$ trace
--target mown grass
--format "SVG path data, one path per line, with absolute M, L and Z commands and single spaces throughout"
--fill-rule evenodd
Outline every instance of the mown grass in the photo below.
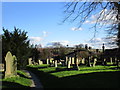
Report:
M 114 69 L 116 66 L 103 66 L 89 67 L 84 66 L 80 67 L 80 70 L 78 71 L 76 70 L 64 71 L 52 73 L 51 74 L 56 76 L 60 78 L 63 77 L 74 75 L 81 74 L 85 74 L 97 72 L 107 72 L 120 71 L 120 70 Z M 112 70 L 112 68 L 113 68 L 113 69 Z
M 18 76 L 11 77 L 9 78 L 5 78 L 1 79 L 2 83 L 2 88 L 26 88 L 30 87 L 30 86 L 32 83 L 30 79 L 26 73 L 27 72 L 21 71 L 23 70 L 18 70 L 17 72 Z
M 58 68 L 52 67 L 47 66 L 49 65 L 41 65 L 37 66 L 29 66 L 28 68 L 39 77 L 41 82 L 45 88 L 119 88 L 119 86 L 120 80 L 119 82 L 120 76 L 119 78 L 120 73 L 120 69 L 116 69 L 116 66 L 104 66 L 98 65 L 95 67 L 80 66 L 80 71 L 75 70 L 71 69 L 71 70 L 66 69 L 66 67 L 64 67 L 58 66 Z M 72 66 L 71 67 L 72 69 Z

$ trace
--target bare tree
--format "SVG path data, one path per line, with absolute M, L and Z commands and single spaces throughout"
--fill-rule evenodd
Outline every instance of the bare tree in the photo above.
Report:
M 96 19 L 94 23 L 94 26 L 91 28 L 94 28 L 95 32 L 94 33 L 94 38 L 98 30 L 98 28 L 102 28 L 102 27 L 107 25 L 107 27 L 109 22 L 109 29 L 107 30 L 110 37 L 113 37 L 110 35 L 117 35 L 117 38 L 116 39 L 118 47 L 120 48 L 120 15 L 119 17 L 120 13 L 120 2 L 118 1 L 114 2 L 109 0 L 106 2 L 101 1 L 103 0 L 92 0 L 92 2 L 85 2 L 86 1 L 82 2 L 80 2 L 84 0 L 81 0 L 73 0 L 73 2 L 68 2 L 66 3 L 64 12 L 66 15 L 63 21 L 64 22 L 68 20 L 70 20 L 70 22 L 73 22 L 78 20 L 78 22 L 79 26 L 77 27 L 81 27 L 84 23 L 85 22 L 94 14 L 94 11 L 99 10 L 100 10 L 98 14 L 94 15 Z

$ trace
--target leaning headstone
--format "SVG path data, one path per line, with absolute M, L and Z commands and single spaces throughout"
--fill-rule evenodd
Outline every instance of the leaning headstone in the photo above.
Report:
M 15 55 L 13 55 L 13 65 L 12 69 L 13 67 L 12 71 L 13 75 L 15 75 L 16 77 L 17 73 L 17 59 Z
M 97 60 L 97 58 L 94 58 L 93 67 L 95 67 Z
M 29 58 L 28 61 L 29 65 L 32 65 L 32 58 Z
M 13 57 L 10 51 L 8 51 L 5 58 L 6 64 L 5 79 L 6 78 L 14 76 L 13 75 L 12 70 L 13 72 L 12 68 L 13 70 L 12 64 L 13 66 Z

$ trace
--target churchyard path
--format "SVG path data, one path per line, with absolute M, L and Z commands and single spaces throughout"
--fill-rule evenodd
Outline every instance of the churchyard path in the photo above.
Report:
M 24 70 L 28 75 L 30 79 L 31 77 L 32 83 L 30 87 L 31 87 L 31 90 L 33 89 L 34 90 L 35 88 L 38 89 L 39 87 L 39 90 L 43 90 L 43 87 L 40 81 L 36 75 L 30 71 L 26 70 Z

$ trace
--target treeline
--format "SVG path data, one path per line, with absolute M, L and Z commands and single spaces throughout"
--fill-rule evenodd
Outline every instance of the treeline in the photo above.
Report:
M 87 49 L 87 48 L 91 49 L 91 47 L 84 46 L 81 44 L 77 46 L 73 47 L 64 46 L 58 42 L 53 43 L 51 47 L 42 48 L 37 45 L 34 45 L 36 46 L 30 44 L 30 40 L 28 39 L 27 32 L 18 28 L 14 27 L 14 29 L 11 33 L 8 29 L 3 28 L 3 32 L 4 32 L 2 35 L 2 63 L 5 63 L 5 57 L 7 52 L 9 51 L 14 55 L 17 57 L 17 63 L 18 69 L 22 69 L 25 68 L 25 67 L 28 63 L 28 58 L 30 58 L 30 57 L 36 62 L 38 62 L 38 59 L 41 59 L 46 60 L 47 58 L 56 57 L 59 59 L 61 59 L 65 60 L 65 55 L 69 53 L 74 51 L 77 48 Z M 85 53 L 83 56 L 84 56 L 87 54 Z

